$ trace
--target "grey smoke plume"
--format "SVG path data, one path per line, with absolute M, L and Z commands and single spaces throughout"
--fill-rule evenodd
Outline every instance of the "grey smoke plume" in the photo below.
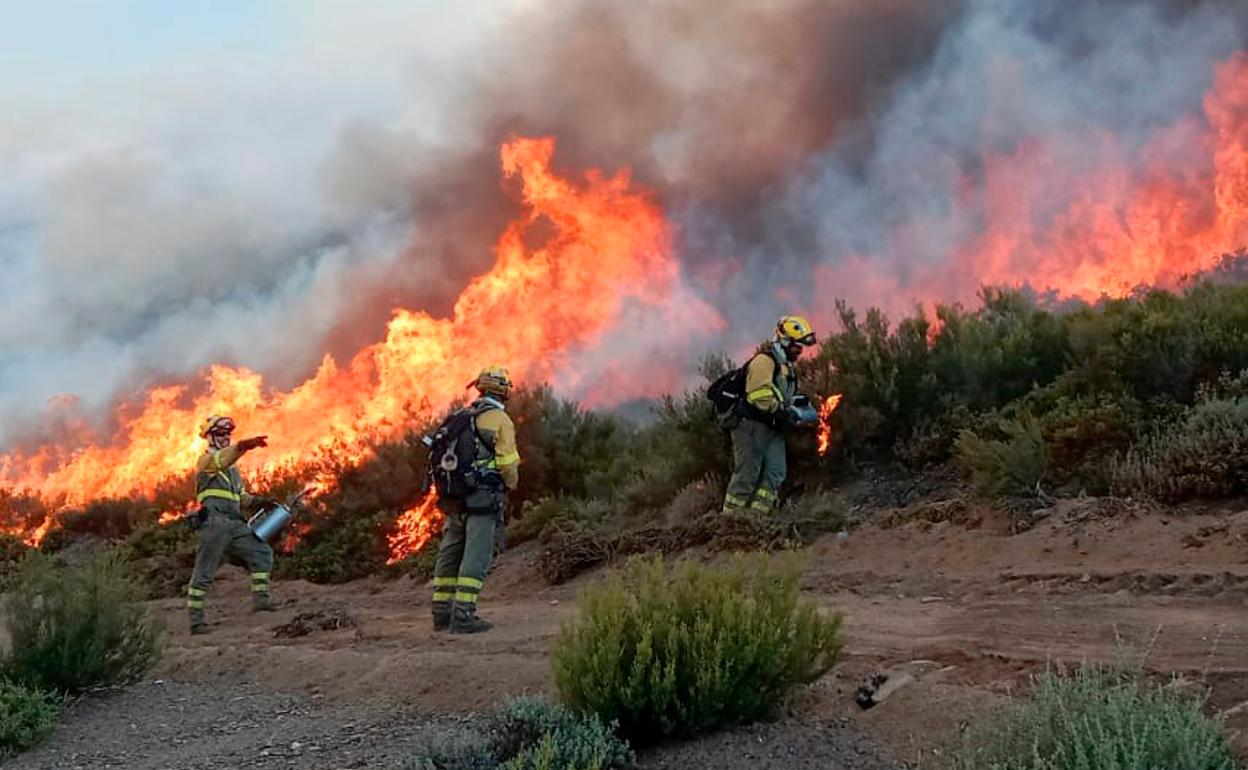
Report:
M 609 350 L 579 354 L 581 393 L 595 393 L 592 374 L 626 361 L 686 359 L 700 350 L 737 349 L 765 334 L 779 312 L 805 308 L 826 322 L 835 295 L 897 309 L 932 287 L 961 300 L 975 289 L 975 276 L 951 272 L 950 254 L 982 224 L 987 203 L 978 174 L 985 148 L 1007 153 L 1037 134 L 1053 138 L 1059 168 L 1031 194 L 1060 204 L 1063 181 L 1099 163 L 1087 134 L 1112 130 L 1133 151 L 1158 127 L 1197 110 L 1216 63 L 1245 43 L 1245 14 L 1232 2 L 1033 0 L 583 0 L 578 3 L 500 1 L 447 7 L 394 3 L 371 21 L 345 7 L 314 12 L 302 33 L 311 41 L 290 61 L 185 68 L 145 84 L 134 111 L 108 109 L 50 110 L 0 116 L 0 445 L 47 426 L 43 404 L 58 393 L 76 393 L 89 415 L 154 383 L 181 380 L 213 361 L 256 368 L 280 388 L 301 380 L 326 350 L 341 357 L 378 338 L 392 308 L 407 305 L 444 313 L 468 277 L 488 266 L 496 234 L 516 210 L 498 181 L 497 146 L 511 133 L 553 134 L 564 169 L 628 167 L 659 195 L 675 226 L 686 293 L 715 307 L 728 323 L 722 335 L 693 340 L 643 319 L 612 335 Z M 837 272 L 852 255 L 869 255 L 864 269 Z

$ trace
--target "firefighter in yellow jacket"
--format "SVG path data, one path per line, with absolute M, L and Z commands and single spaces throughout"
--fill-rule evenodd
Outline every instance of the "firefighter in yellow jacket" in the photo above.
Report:
M 253 437 L 230 444 L 235 425 L 231 417 L 214 415 L 207 418 L 201 427 L 200 435 L 209 441 L 208 451 L 198 460 L 195 478 L 197 499 L 201 507 L 195 518 L 198 522 L 199 540 L 195 566 L 188 590 L 188 612 L 191 634 L 207 633 L 204 607 L 206 595 L 223 560 L 240 561 L 250 570 L 253 611 L 271 611 L 269 584 L 274 554 L 269 545 L 253 534 L 243 515 L 243 508 L 264 502 L 247 493 L 236 463 L 247 452 L 266 445 L 266 436 Z
M 493 557 L 496 531 L 504 520 L 508 493 L 518 485 L 520 456 L 517 448 L 514 424 L 504 408 L 513 387 L 506 368 L 493 366 L 483 370 L 473 383 L 480 395 L 468 408 L 475 434 L 476 458 L 473 466 L 476 488 L 463 499 L 438 499 L 438 506 L 446 518 L 434 569 L 432 607 L 434 629 L 460 633 L 477 633 L 490 630 L 492 624 L 476 615 L 477 602 Z
M 786 446 L 783 431 L 787 410 L 797 392 L 796 363 L 805 348 L 814 345 L 816 340 L 812 325 L 803 316 L 789 315 L 778 320 L 773 341 L 764 344 L 747 364 L 744 389 L 745 399 L 740 422 L 732 431 L 734 471 L 728 485 L 723 507 L 724 513 L 745 510 L 761 514 L 770 513 L 777 502 L 778 492 L 787 474 Z

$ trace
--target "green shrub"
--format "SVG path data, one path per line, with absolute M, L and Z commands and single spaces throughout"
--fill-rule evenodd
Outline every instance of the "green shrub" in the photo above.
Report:
M 120 552 L 130 564 L 132 571 L 147 589 L 151 598 L 171 597 L 185 593 L 186 584 L 193 568 L 197 550 L 197 539 L 194 531 L 184 522 L 179 521 L 168 525 L 149 524 L 135 528 L 120 546 Z
M 317 583 L 340 583 L 361 578 L 382 571 L 389 557 L 388 533 L 392 531 L 397 513 L 382 511 L 370 514 L 347 511 L 339 511 L 326 518 L 315 520 L 312 529 L 302 536 L 291 557 L 277 561 L 277 574 L 278 578 L 295 577 Z
M 1050 671 L 1037 678 L 1031 696 L 1005 709 L 1003 713 L 967 733 L 956 745 L 950 764 L 951 770 L 1065 770 L 1069 768 L 1103 769 L 1230 770 L 1236 767 L 1220 724 L 1203 715 L 1200 701 L 1175 685 L 1161 686 L 1147 684 L 1140 674 L 1116 668 L 1084 666 L 1071 677 L 1061 677 Z
M 5 612 L 12 647 L 1 662 L 5 675 L 17 682 L 69 694 L 97 686 L 133 681 L 147 671 L 157 659 L 161 639 L 148 609 L 139 603 L 144 593 L 132 578 L 124 560 L 114 553 L 101 555 L 82 567 L 72 568 L 59 565 L 51 556 L 35 553 L 26 560 L 15 579 Z
M 1217 498 L 1244 494 L 1248 489 L 1248 398 L 1205 400 L 1188 411 L 1178 423 L 1157 431 L 1110 464 L 1112 490 L 1121 495 L 1146 495 L 1169 503 L 1194 498 Z
M 55 728 L 60 709 L 59 701 L 50 693 L 6 681 L 0 679 L 0 761 L 34 746 L 48 736 Z
M 486 718 L 484 729 L 495 755 L 503 759 L 510 770 L 540 770 L 545 767 L 565 770 L 626 768 L 633 764 L 633 753 L 626 743 L 614 735 L 613 728 L 592 714 L 576 714 L 564 707 L 538 698 L 523 697 L 510 700 Z
M 958 463 L 977 493 L 988 498 L 1024 498 L 1037 496 L 1047 471 L 1047 451 L 1039 425 L 1034 419 L 1026 418 L 1020 421 L 1008 420 L 1002 422 L 1000 428 L 1004 439 L 983 439 L 975 432 L 968 430 L 962 432 L 956 444 Z
M 477 732 L 468 730 L 436 733 L 429 737 L 417 751 L 415 756 L 403 765 L 404 770 L 498 770 L 500 763 L 485 737 Z
M 777 716 L 795 686 L 816 680 L 833 667 L 840 649 L 839 616 L 828 618 L 798 597 L 798 571 L 791 561 L 779 569 L 765 557 L 741 558 L 732 569 L 716 569 L 687 562 L 676 568 L 670 580 L 665 579 L 664 564 L 658 559 L 638 561 L 585 592 L 579 617 L 567 623 L 553 646 L 552 659 L 558 690 L 568 705 L 618 723 L 623 735 L 634 741 L 649 742 L 665 736 L 692 734 L 724 726 Z
M 539 537 L 553 523 L 580 528 L 593 528 L 613 518 L 613 510 L 607 502 L 595 499 L 587 499 L 569 496 L 542 498 L 534 502 L 527 502 L 517 520 L 508 524 L 508 538 L 510 543 L 516 544 Z
M 406 766 L 410 770 L 612 770 L 628 768 L 634 764 L 633 753 L 626 743 L 614 735 L 612 728 L 593 715 L 577 715 L 564 707 L 538 698 L 522 697 L 510 700 L 493 712 L 481 718 L 478 724 L 470 730 L 434 735 Z

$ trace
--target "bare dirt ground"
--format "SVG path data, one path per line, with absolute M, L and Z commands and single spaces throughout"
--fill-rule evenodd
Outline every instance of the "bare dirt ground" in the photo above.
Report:
M 846 657 L 836 671 L 801 694 L 789 719 L 644 753 L 640 763 L 647 768 L 856 768 L 938 767 L 941 748 L 964 725 L 981 718 L 1048 664 L 1110 659 L 1131 648 L 1153 672 L 1175 673 L 1209 685 L 1211 709 L 1225 713 L 1237 747 L 1248 748 L 1248 510 L 1185 516 L 1107 512 L 1093 505 L 1073 501 L 1024 534 L 1013 535 L 993 514 L 963 510 L 894 526 L 872 525 L 855 530 L 844 544 L 830 538 L 808 549 L 807 594 L 845 617 Z M 43 747 L 10 762 L 12 768 L 396 768 L 425 735 L 513 694 L 552 692 L 547 647 L 592 574 L 560 587 L 547 587 L 531 576 L 535 548 L 508 552 L 487 585 L 481 613 L 498 623 L 494 632 L 469 638 L 434 634 L 429 627 L 426 586 L 413 580 L 369 580 L 332 588 L 292 582 L 274 587 L 282 607 L 273 614 L 249 615 L 243 575 L 224 571 L 208 605 L 218 623 L 206 637 L 187 636 L 180 599 L 152 603 L 171 630 L 165 661 L 149 680 L 121 693 L 87 697 L 71 708 L 56 736 Z M 876 707 L 864 712 L 853 701 L 857 686 L 875 671 L 904 672 L 915 680 Z M 356 621 L 356 626 L 277 638 L 274 628 L 315 610 Z

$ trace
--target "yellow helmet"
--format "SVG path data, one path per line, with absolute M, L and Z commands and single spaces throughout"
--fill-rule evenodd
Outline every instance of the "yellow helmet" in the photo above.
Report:
M 499 366 L 489 366 L 482 370 L 474 382 L 475 387 L 482 395 L 495 395 L 505 398 L 509 396 L 513 384 L 505 367 Z
M 234 421 L 229 416 L 211 415 L 202 422 L 199 434 L 201 438 L 207 438 L 210 433 L 231 433 L 235 428 Z
M 816 337 L 812 325 L 805 317 L 797 315 L 788 315 L 779 319 L 776 329 L 776 338 L 782 345 L 797 344 L 804 346 L 810 346 L 816 344 Z

